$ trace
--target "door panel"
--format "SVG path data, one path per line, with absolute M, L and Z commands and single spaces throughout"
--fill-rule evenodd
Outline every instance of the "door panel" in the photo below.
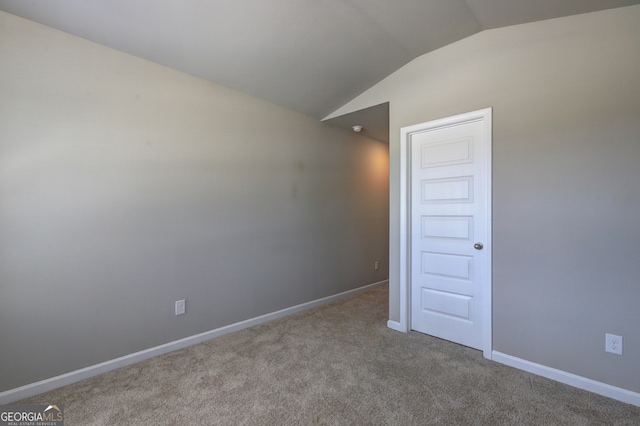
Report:
M 426 239 L 432 239 L 437 238 L 459 240 L 470 241 L 473 234 L 473 216 L 422 216 L 422 234 L 421 238 Z
M 468 320 L 470 319 L 472 297 L 448 292 L 444 292 L 422 288 L 422 298 L 421 302 L 423 309 L 427 309 L 432 312 Z

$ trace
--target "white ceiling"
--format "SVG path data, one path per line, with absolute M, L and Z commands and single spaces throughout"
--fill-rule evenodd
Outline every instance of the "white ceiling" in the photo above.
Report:
M 170 0 L 0 0 L 0 10 L 8 12 L 255 96 L 317 118 L 324 117 L 416 57 L 486 29 L 636 4 L 638 0 Z

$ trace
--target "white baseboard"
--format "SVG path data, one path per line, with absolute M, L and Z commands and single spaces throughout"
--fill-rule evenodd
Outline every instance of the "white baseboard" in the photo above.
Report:
M 640 407 L 640 393 L 613 386 L 577 375 L 535 363 L 495 351 L 492 351 L 492 360 L 518 369 L 522 370 L 588 391 Z
M 110 371 L 114 370 L 174 351 L 181 349 L 218 337 L 277 319 L 364 292 L 389 283 L 387 279 L 382 281 L 330 296 L 298 305 L 226 326 L 213 330 L 141 351 L 71 372 L 13 389 L 8 390 L 0 393 L 0 405 L 4 405 L 83 380 Z
M 396 321 L 388 320 L 387 325 L 387 327 L 396 331 L 402 332 L 405 333 L 408 331 L 405 327 L 403 327 L 401 323 Z

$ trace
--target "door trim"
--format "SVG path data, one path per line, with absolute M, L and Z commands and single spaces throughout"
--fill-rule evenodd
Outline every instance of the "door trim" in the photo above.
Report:
M 485 358 L 491 359 L 492 355 L 492 273 L 491 266 L 492 262 L 491 191 L 492 117 L 492 107 L 401 128 L 400 153 L 400 316 L 399 323 L 392 324 L 392 328 L 405 332 L 411 331 L 411 278 L 410 270 L 411 224 L 410 188 L 411 176 L 411 147 L 409 141 L 411 134 L 425 132 L 475 121 L 483 121 L 484 125 L 483 134 L 485 138 L 485 148 L 488 152 L 484 166 L 487 175 L 484 190 L 487 197 L 487 201 L 484 214 L 487 228 L 487 238 L 484 250 L 490 251 L 486 257 L 485 273 L 482 277 L 484 284 L 482 298 L 482 350 Z

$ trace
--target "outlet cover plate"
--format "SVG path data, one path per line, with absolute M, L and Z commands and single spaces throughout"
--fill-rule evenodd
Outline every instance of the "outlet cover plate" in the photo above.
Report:
M 186 312 L 186 305 L 185 300 L 179 300 L 175 302 L 175 314 L 176 316 L 185 314 Z
M 622 355 L 623 345 L 623 337 L 621 336 L 606 333 L 606 346 L 605 348 L 606 352 L 614 353 L 618 355 Z

